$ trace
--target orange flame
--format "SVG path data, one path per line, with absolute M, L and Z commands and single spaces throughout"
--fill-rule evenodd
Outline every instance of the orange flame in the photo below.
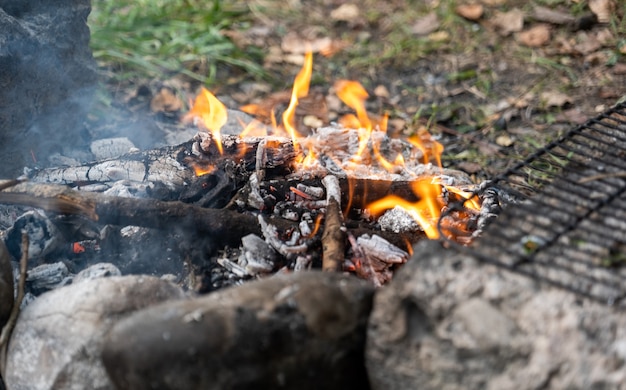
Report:
M 223 154 L 223 148 L 221 140 L 221 135 L 220 131 L 222 127 L 227 121 L 227 110 L 223 103 L 222 103 L 209 91 L 206 88 L 202 87 L 201 92 L 196 98 L 191 109 L 186 115 L 184 120 L 198 118 L 206 130 L 210 131 L 218 149 L 220 154 Z
M 369 95 L 360 83 L 356 81 L 344 80 L 338 80 L 334 85 L 337 96 L 349 107 L 356 111 L 359 127 L 365 130 L 359 133 L 359 146 L 355 157 L 361 157 L 371 136 L 372 124 L 367 114 L 365 107 L 365 102 Z M 352 123 L 349 125 L 354 128 L 354 118 L 348 117 Z
M 217 167 L 213 165 L 204 165 L 204 166 L 200 164 L 192 164 L 192 167 L 196 176 L 198 177 L 209 174 L 214 173 L 217 169 Z
M 442 167 L 441 161 L 441 157 L 444 148 L 442 144 L 433 139 L 429 132 L 423 127 L 418 130 L 416 135 L 411 136 L 407 141 L 422 151 L 423 155 L 423 163 L 426 164 L 434 159 L 438 167 Z
M 302 68 L 296 77 L 294 81 L 290 102 L 282 117 L 285 129 L 292 139 L 295 148 L 297 148 L 297 143 L 296 141 L 298 134 L 294 123 L 295 111 L 298 104 L 298 99 L 308 95 L 312 70 L 312 52 L 308 51 L 305 56 L 305 60 Z
M 443 205 L 441 198 L 442 188 L 439 184 L 433 183 L 432 178 L 427 178 L 414 181 L 410 184 L 413 191 L 420 199 L 416 202 L 411 202 L 405 199 L 395 195 L 390 195 L 383 198 L 368 205 L 367 208 L 372 214 L 378 215 L 387 210 L 399 206 L 402 208 L 414 218 L 417 223 L 421 226 L 428 238 L 433 239 L 439 238 L 439 231 L 437 226 Z

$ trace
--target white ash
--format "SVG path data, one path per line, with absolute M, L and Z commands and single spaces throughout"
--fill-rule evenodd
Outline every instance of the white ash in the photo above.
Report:
M 295 272 L 302 271 L 306 270 L 311 268 L 312 262 L 312 258 L 309 256 L 298 256 L 295 261 L 294 270 Z
M 395 206 L 395 207 L 387 211 L 378 219 L 378 223 L 383 231 L 391 231 L 397 233 L 414 232 L 422 229 L 412 216 L 403 208 L 399 206 Z
M 70 283 L 71 279 L 69 276 L 70 272 L 66 265 L 62 262 L 55 262 L 57 263 L 43 264 L 33 268 L 28 271 L 26 281 L 30 287 L 36 290 L 51 290 Z M 19 272 L 17 276 L 19 277 Z
M 318 200 L 322 199 L 324 196 L 324 190 L 322 187 L 312 186 L 306 185 L 302 183 L 298 183 L 296 187 L 297 189 Z
M 262 215 L 258 215 L 258 220 L 266 242 L 279 253 L 289 260 L 294 259 L 298 255 L 303 253 L 308 250 L 308 245 L 305 243 L 298 243 L 301 237 L 300 233 L 296 231 L 292 233 L 291 238 L 287 241 L 283 241 L 279 236 L 276 227 L 266 222 Z
M 249 275 L 248 271 L 243 267 L 232 261 L 227 258 L 218 258 L 217 260 L 218 264 L 238 277 L 244 277 Z
M 115 138 L 109 138 L 96 140 L 91 143 L 90 149 L 96 160 L 100 160 L 113 158 L 121 156 L 130 152 L 131 150 L 136 149 L 135 145 L 126 137 L 119 137 Z
M 76 283 L 84 280 L 104 277 L 117 276 L 121 276 L 121 272 L 114 264 L 110 263 L 97 263 L 81 271 L 73 277 L 73 282 Z
M 261 273 L 268 273 L 272 271 L 275 265 L 277 258 L 277 252 L 261 238 L 253 233 L 242 237 L 242 243 L 241 254 L 237 263 L 241 266 L 251 275 L 255 275 Z
M 403 264 L 408 260 L 409 254 L 378 235 L 374 235 L 370 236 L 366 234 L 357 238 L 357 243 L 365 255 L 372 260 L 376 260 L 388 264 Z

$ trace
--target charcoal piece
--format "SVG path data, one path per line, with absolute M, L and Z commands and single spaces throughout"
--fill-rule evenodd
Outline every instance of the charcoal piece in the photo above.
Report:
M 203 175 L 199 177 L 187 188 L 182 191 L 179 200 L 188 203 L 193 203 L 201 207 L 212 208 L 220 208 L 226 205 L 230 200 L 236 188 L 234 182 L 228 174 L 222 170 L 219 169 L 212 173 Z
M 28 0 L 0 0 L 0 116 L 0 153 L 3 157 L 3 162 L 0 166 L 0 176 L 19 176 L 24 166 L 45 163 L 47 157 L 53 153 L 74 148 L 86 144 L 82 125 L 90 105 L 96 84 L 95 64 L 89 46 L 89 30 L 86 23 L 91 8 L 89 0 L 34 1 Z
M 29 247 L 28 251 L 29 259 L 40 259 L 51 253 L 57 249 L 62 241 L 62 237 L 57 228 L 47 216 L 38 211 L 30 211 L 25 213 L 17 219 L 13 226 L 7 231 L 5 241 L 10 253 L 17 259 L 21 257 L 21 252 L 22 232 L 27 233 L 29 237 Z
M 334 273 L 312 272 L 303 271 L 296 274 L 280 275 L 219 291 L 197 299 L 166 303 L 134 313 L 118 322 L 109 333 L 102 356 L 108 374 L 118 388 L 135 389 L 368 389 L 367 377 L 363 367 L 364 329 L 371 306 L 373 288 L 366 282 Z

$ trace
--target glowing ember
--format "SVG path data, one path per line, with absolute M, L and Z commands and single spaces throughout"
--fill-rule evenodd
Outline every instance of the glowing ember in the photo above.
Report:
M 220 153 L 223 154 L 223 148 L 221 140 L 221 128 L 227 121 L 228 117 L 226 107 L 209 91 L 203 87 L 200 94 L 196 98 L 192 107 L 185 117 L 184 120 L 194 119 L 195 118 L 199 119 L 202 126 L 210 132 Z

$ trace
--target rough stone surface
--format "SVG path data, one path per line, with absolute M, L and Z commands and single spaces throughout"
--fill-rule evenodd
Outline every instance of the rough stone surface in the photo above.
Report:
M 273 277 L 220 291 L 198 299 L 166 303 L 139 311 L 120 321 L 112 328 L 103 351 L 103 362 L 113 382 L 122 389 L 368 389 L 367 376 L 364 369 L 363 354 L 365 330 L 374 289 L 365 282 L 352 277 L 311 271 Z
M 88 280 L 72 285 L 60 288 L 44 294 L 24 309 L 19 318 L 11 338 L 8 349 L 5 381 L 7 388 L 16 390 L 59 389 L 113 389 L 100 360 L 104 335 L 119 318 L 133 311 L 164 300 L 184 297 L 179 287 L 157 278 L 145 276 L 123 276 Z
M 35 165 L 34 158 L 41 164 L 52 152 L 60 152 L 66 147 L 74 147 L 80 138 L 81 124 L 92 97 L 95 80 L 95 65 L 89 47 L 89 30 L 86 23 L 90 8 L 90 0 L 63 0 L 57 1 L 35 0 L 0 0 L 0 153 L 3 157 L 3 162 L 0 166 L 0 176 L 5 177 L 21 174 L 22 167 Z
M 569 292 L 535 282 L 528 278 L 492 266 L 479 263 L 467 255 L 444 249 L 437 242 L 423 242 L 417 247 L 413 257 L 396 275 L 392 283 L 377 293 L 369 325 L 366 352 L 366 364 L 373 389 L 567 389 L 620 389 L 626 382 L 626 312 L 576 296 Z

